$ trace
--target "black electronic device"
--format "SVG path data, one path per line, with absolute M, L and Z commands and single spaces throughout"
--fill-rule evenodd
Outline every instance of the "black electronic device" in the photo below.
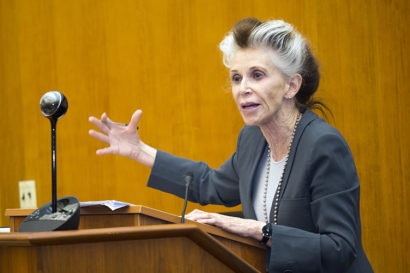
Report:
M 68 104 L 67 100 L 63 94 L 57 91 L 50 91 L 43 95 L 40 101 L 41 112 L 50 120 L 51 126 L 51 138 L 52 186 L 52 201 L 42 206 L 29 215 L 25 219 L 19 228 L 19 232 L 38 232 L 43 231 L 66 230 L 78 229 L 80 205 L 78 199 L 72 196 L 63 197 L 57 200 L 57 195 L 56 191 L 57 187 L 56 182 L 56 126 L 57 120 L 65 114 L 68 108 Z
M 38 232 L 60 230 L 72 230 L 78 228 L 80 213 L 79 205 L 79 201 L 76 197 L 70 196 L 65 196 L 67 197 L 59 198 L 56 202 L 57 207 L 56 212 L 53 212 L 52 207 L 52 202 L 49 202 L 36 210 L 28 216 L 25 219 L 22 223 L 19 228 L 19 232 Z

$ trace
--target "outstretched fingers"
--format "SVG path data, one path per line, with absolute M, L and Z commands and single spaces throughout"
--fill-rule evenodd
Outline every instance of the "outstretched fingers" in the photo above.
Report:
M 108 144 L 110 143 L 109 141 L 109 137 L 106 135 L 102 133 L 96 131 L 92 129 L 90 131 L 89 129 L 89 134 L 93 137 L 103 142 Z
M 96 152 L 97 155 L 103 155 L 112 154 L 113 152 L 113 151 L 112 147 L 105 147 L 107 148 L 98 149 Z
M 139 155 L 141 149 L 139 136 L 137 131 L 138 127 L 137 125 L 140 119 L 142 114 L 142 110 L 136 110 L 132 116 L 129 124 L 123 124 L 111 121 L 105 112 L 101 115 L 100 119 L 93 117 L 89 117 L 89 121 L 97 127 L 101 131 L 90 129 L 89 134 L 93 137 L 105 143 L 109 144 L 109 147 L 107 147 L 97 150 L 97 155 L 112 154 L 116 154 L 131 157 L 135 159 L 138 157 L 132 157 L 134 155 Z
M 89 121 L 93 124 L 100 130 L 104 133 L 107 134 L 109 131 L 109 129 L 104 123 L 102 118 L 101 120 L 92 116 L 90 118 L 89 116 Z

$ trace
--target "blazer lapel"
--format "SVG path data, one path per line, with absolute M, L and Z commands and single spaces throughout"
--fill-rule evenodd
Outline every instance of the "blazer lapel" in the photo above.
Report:
M 280 199 L 282 198 L 287 186 L 290 174 L 292 170 L 293 165 L 295 158 L 296 152 L 303 132 L 308 125 L 314 120 L 318 118 L 316 114 L 309 110 L 307 110 L 303 115 L 296 129 L 296 130 L 289 154 L 289 156 L 286 167 L 284 175 L 283 174 L 282 189 L 280 195 Z
M 256 214 L 252 202 L 253 184 L 255 175 L 259 162 L 267 143 L 258 127 L 257 132 L 252 140 L 253 144 L 249 143 L 248 149 L 246 149 L 246 153 L 244 153 L 243 158 L 247 160 L 245 160 L 245 164 L 241 165 L 243 175 L 241 178 L 242 182 L 240 187 L 242 192 L 241 197 L 242 195 L 241 201 L 244 214 L 246 218 L 256 219 Z

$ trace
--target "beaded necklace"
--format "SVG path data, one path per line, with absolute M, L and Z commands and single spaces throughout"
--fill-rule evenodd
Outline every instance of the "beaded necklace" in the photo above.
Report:
M 285 158 L 285 162 L 281 176 L 279 181 L 274 199 L 274 205 L 273 210 L 274 208 L 273 219 L 273 223 L 277 225 L 277 218 L 278 210 L 279 198 L 281 191 L 281 187 L 283 178 L 287 164 L 289 153 L 294 137 L 298 123 L 299 123 L 302 116 L 301 113 L 298 113 L 295 124 L 292 134 L 290 143 L 288 148 L 288 152 Z M 268 223 L 267 202 L 267 193 L 269 181 L 270 166 L 271 156 L 271 150 L 269 146 L 268 148 L 267 161 L 267 166 L 264 190 L 263 203 L 265 222 Z

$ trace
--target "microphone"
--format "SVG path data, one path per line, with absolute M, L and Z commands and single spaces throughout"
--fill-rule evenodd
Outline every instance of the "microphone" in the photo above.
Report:
M 42 114 L 49 119 L 51 123 L 52 157 L 52 202 L 47 203 L 36 210 L 24 219 L 19 228 L 19 232 L 35 232 L 61 230 L 68 230 L 77 229 L 79 225 L 80 213 L 80 207 L 79 200 L 73 196 L 69 196 L 63 197 L 57 200 L 56 185 L 56 126 L 57 120 L 65 114 L 68 108 L 67 100 L 64 95 L 57 91 L 50 91 L 43 95 L 40 101 L 40 106 Z
M 188 197 L 188 191 L 190 184 L 193 179 L 194 176 L 192 172 L 188 172 L 184 174 L 184 180 L 186 184 L 185 194 L 184 205 L 181 217 L 181 223 L 184 223 L 185 213 L 187 205 Z
M 68 108 L 68 103 L 66 97 L 61 93 L 57 91 L 50 91 L 45 94 L 44 94 L 40 100 L 40 105 L 41 111 L 43 115 L 51 120 L 51 119 L 55 119 L 56 120 L 63 116 L 66 112 Z
M 49 119 L 51 123 L 52 145 L 52 211 L 54 214 L 57 210 L 56 183 L 56 126 L 57 120 L 65 114 L 68 108 L 68 104 L 67 100 L 63 94 L 57 91 L 50 91 L 45 93 L 40 100 L 40 106 L 42 114 Z

